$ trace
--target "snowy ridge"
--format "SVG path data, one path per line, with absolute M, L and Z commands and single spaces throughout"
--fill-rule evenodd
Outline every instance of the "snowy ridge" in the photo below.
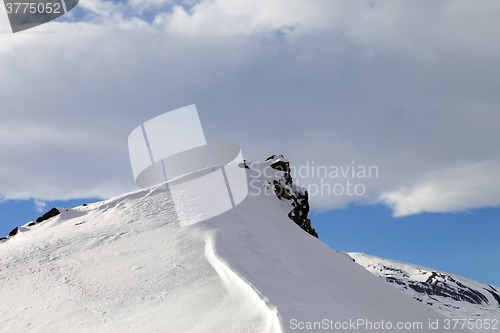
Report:
M 481 320 L 487 319 L 492 320 L 500 320 L 500 288 L 479 282 L 456 275 L 420 266 L 377 257 L 361 253 L 348 253 L 354 260 L 373 274 L 383 279 L 399 290 L 450 318 Z M 492 329 L 475 329 L 476 332 L 483 332 L 492 331 Z M 496 327 L 500 328 L 500 323 Z
M 60 214 L 38 224 L 21 227 L 16 235 L 0 244 L 0 326 L 3 332 L 216 332 L 240 333 L 255 332 L 325 332 L 325 326 L 362 320 L 366 323 L 423 323 L 418 332 L 430 332 L 427 322 L 437 320 L 442 323 L 445 317 L 423 304 L 400 292 L 308 233 L 289 218 L 290 203 L 279 200 L 273 191 L 264 191 L 270 180 L 263 175 L 264 168 L 270 168 L 271 160 L 247 171 L 248 179 L 264 190 L 258 194 L 250 195 L 237 207 L 209 220 L 183 228 L 179 226 L 170 194 L 160 185 L 126 194 L 104 201 L 69 209 L 59 209 Z M 357 326 L 356 331 L 370 331 L 370 326 Z M 330 331 L 354 331 L 350 328 L 338 330 L 331 326 Z

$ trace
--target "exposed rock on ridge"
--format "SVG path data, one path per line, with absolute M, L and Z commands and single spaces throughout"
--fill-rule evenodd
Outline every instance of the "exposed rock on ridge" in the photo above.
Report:
M 274 192 L 279 199 L 291 205 L 292 209 L 287 216 L 305 231 L 318 239 L 318 235 L 311 223 L 310 219 L 307 217 L 310 209 L 308 201 L 308 193 L 304 188 L 294 185 L 290 172 L 289 162 L 281 155 L 273 155 L 264 161 L 264 163 L 270 162 L 270 167 L 276 170 L 283 172 L 283 175 L 273 180 L 272 186 L 274 187 Z
M 31 227 L 37 224 L 35 223 L 40 223 L 47 220 L 60 214 L 60 211 L 56 208 L 52 208 L 51 210 L 45 213 L 45 214 L 38 218 L 34 221 L 28 223 L 26 226 Z M 18 228 L 20 227 L 16 227 L 9 233 L 7 237 L 4 237 L 0 238 L 0 241 L 5 240 L 16 235 L 20 229 Z
M 51 209 L 51 210 L 47 212 L 42 216 L 36 219 L 36 222 L 39 223 L 44 221 L 52 217 L 56 216 L 60 214 L 60 212 L 58 209 L 54 208 Z

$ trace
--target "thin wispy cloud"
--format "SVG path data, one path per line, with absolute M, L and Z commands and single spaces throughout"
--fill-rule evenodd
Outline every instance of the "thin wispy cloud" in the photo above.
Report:
M 46 203 L 37 199 L 34 200 L 35 205 L 35 209 L 39 212 L 43 212 L 47 205 Z

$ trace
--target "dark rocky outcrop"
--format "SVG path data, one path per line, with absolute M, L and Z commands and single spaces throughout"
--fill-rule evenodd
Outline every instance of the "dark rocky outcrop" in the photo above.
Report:
M 59 210 L 55 208 L 52 208 L 51 210 L 47 212 L 42 216 L 36 219 L 36 222 L 39 223 L 49 219 L 60 214 Z
M 39 223 L 49 219 L 50 218 L 56 216 L 60 214 L 59 210 L 55 208 L 52 208 L 51 210 L 47 212 L 42 216 L 36 219 L 35 222 L 31 222 L 27 225 L 29 226 L 33 226 L 37 224 L 35 223 Z M 18 233 L 20 227 L 16 227 L 9 233 L 7 237 L 0 238 L 0 240 L 4 240 L 8 238 L 12 237 Z
M 386 277 L 386 281 L 391 282 L 389 283 L 394 283 L 405 286 L 407 285 L 403 282 L 399 280 L 394 277 Z
M 310 209 L 308 201 L 308 192 L 302 188 L 294 185 L 290 172 L 289 162 L 281 155 L 273 155 L 264 161 L 265 162 L 273 161 L 270 166 L 273 169 L 283 172 L 283 175 L 277 179 L 273 180 L 273 185 L 276 196 L 281 200 L 287 202 L 292 206 L 292 209 L 287 216 L 306 232 L 318 239 L 318 235 L 311 223 L 310 219 L 307 217 Z
M 492 288 L 490 289 L 483 288 L 487 291 L 492 294 L 493 298 L 494 297 L 498 304 L 499 309 L 500 307 L 500 295 L 496 292 L 494 287 L 493 286 L 489 286 Z
M 8 235 L 8 237 L 12 237 L 18 233 L 19 229 L 19 227 L 17 227 L 13 229 Z
M 446 297 L 459 301 L 464 301 L 468 302 L 472 304 L 488 304 L 488 300 L 483 294 L 476 290 L 470 288 L 464 289 L 455 288 L 447 284 L 441 283 L 436 283 L 438 284 L 423 282 L 425 283 L 411 284 L 410 282 L 409 287 L 417 292 L 424 293 L 428 295 L 432 295 Z
M 466 286 L 457 281 L 451 276 L 438 272 L 433 271 L 429 277 L 427 278 L 425 282 L 420 282 L 409 279 L 406 278 L 410 277 L 405 273 L 405 279 L 399 279 L 393 276 L 389 276 L 385 277 L 386 281 L 392 283 L 396 283 L 400 285 L 405 285 L 418 293 L 430 296 L 438 296 L 450 298 L 459 301 L 465 301 L 472 304 L 488 304 L 488 299 L 479 291 Z M 383 269 L 389 271 L 399 271 L 400 274 L 403 271 L 389 267 L 383 265 Z
M 238 165 L 240 168 L 244 168 L 249 169 L 249 167 L 246 162 L 248 161 L 244 160 L 243 162 L 238 164 Z

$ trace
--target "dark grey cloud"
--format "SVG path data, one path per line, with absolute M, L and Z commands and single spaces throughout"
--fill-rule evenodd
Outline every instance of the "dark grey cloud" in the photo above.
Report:
M 132 2 L 127 5 L 91 0 L 78 5 L 92 14 L 81 22 L 53 23 L 46 25 L 58 33 L 42 35 L 7 36 L 0 41 L 0 155 L 0 196 L 7 198 L 36 198 L 41 200 L 113 195 L 135 189 L 127 149 L 127 135 L 139 124 L 160 114 L 187 105 L 196 104 L 208 141 L 229 141 L 239 143 L 247 159 L 261 160 L 275 153 L 282 153 L 297 167 L 311 161 L 324 166 L 375 165 L 379 167 L 379 178 L 362 180 L 367 190 L 364 196 L 314 196 L 313 205 L 319 208 L 339 207 L 351 202 L 384 202 L 393 206 L 396 214 L 402 215 L 428 211 L 448 211 L 500 204 L 500 196 L 491 178 L 498 177 L 500 125 L 498 88 L 500 84 L 500 43 L 497 38 L 499 5 L 493 1 L 478 5 L 465 2 L 361 2 L 354 4 L 335 2 L 285 2 L 249 1 L 236 6 L 226 1 L 202 1 L 187 10 L 174 4 L 171 11 L 158 13 L 152 23 L 130 16 L 131 9 L 158 6 L 164 2 Z M 448 197 L 445 193 L 458 193 L 458 197 Z M 315 184 L 319 179 L 303 179 Z

